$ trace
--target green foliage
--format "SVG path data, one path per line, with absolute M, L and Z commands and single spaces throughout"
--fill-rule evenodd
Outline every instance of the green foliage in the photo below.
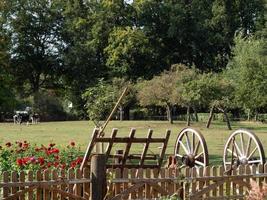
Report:
M 151 75 L 151 65 L 149 65 L 149 55 L 151 51 L 149 46 L 149 42 L 144 34 L 141 29 L 127 27 L 123 28 L 117 28 L 110 34 L 109 39 L 109 43 L 105 50 L 107 57 L 107 66 L 111 68 L 113 73 L 118 76 L 122 77 L 126 77 L 131 79 L 135 79 L 139 77 L 146 77 Z
M 111 110 L 113 105 L 116 98 L 116 95 L 113 89 L 112 85 L 106 83 L 102 80 L 100 80 L 96 86 L 88 88 L 82 96 L 86 103 L 85 105 L 90 119 L 94 121 L 95 125 L 99 127 L 100 125 L 100 120 L 102 120 L 106 118 Z
M 235 84 L 235 92 L 236 102 L 244 109 L 256 110 L 263 107 L 267 105 L 267 67 L 267 50 L 266 52 L 267 45 L 266 41 L 260 39 L 256 39 L 252 37 L 247 38 L 243 38 L 239 35 L 237 36 L 235 41 L 236 45 L 233 49 L 233 58 L 228 66 L 227 75 L 231 81 Z

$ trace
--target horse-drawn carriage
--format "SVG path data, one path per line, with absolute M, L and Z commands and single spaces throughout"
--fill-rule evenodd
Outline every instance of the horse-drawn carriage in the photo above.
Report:
M 27 124 L 31 123 L 32 124 L 37 124 L 39 122 L 39 118 L 40 119 L 38 114 L 36 113 L 31 114 L 30 111 L 26 110 L 22 111 L 15 111 L 15 115 L 13 116 L 13 120 L 14 124 L 22 124 L 23 122 Z

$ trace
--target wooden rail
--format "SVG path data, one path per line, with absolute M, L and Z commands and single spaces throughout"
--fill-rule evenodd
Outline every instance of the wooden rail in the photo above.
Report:
M 16 173 L 18 172 L 4 172 L 2 176 L 2 181 L 0 181 L 0 200 L 32 200 L 36 199 L 51 200 L 59 199 L 66 200 L 72 200 L 76 199 L 85 200 L 94 200 L 139 199 L 159 199 L 163 197 L 175 196 L 185 200 L 206 199 L 245 199 L 248 190 L 251 186 L 249 181 L 253 180 L 260 186 L 267 183 L 267 164 L 264 165 L 242 166 L 232 171 L 231 175 L 225 174 L 222 166 L 210 166 L 203 168 L 194 168 L 146 169 L 142 168 L 136 169 L 121 168 L 113 169 L 105 169 L 106 158 L 105 155 L 97 155 L 92 157 L 91 171 L 87 167 L 81 172 L 79 169 L 75 170 L 51 170 L 23 173 L 25 172 Z

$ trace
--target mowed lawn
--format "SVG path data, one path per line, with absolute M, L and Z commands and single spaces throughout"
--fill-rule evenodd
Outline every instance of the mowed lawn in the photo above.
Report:
M 33 144 L 42 144 L 47 145 L 51 142 L 56 143 L 60 148 L 68 145 L 70 141 L 74 141 L 84 152 L 89 142 L 95 125 L 91 122 L 87 121 L 71 121 L 69 122 L 54 122 L 40 123 L 36 125 L 15 125 L 11 123 L 0 123 L 0 144 L 3 145 L 7 142 L 23 141 L 26 140 Z M 105 131 L 105 135 L 109 138 L 112 128 L 118 128 L 118 136 L 125 136 L 129 135 L 130 129 L 135 127 L 136 131 L 136 137 L 146 137 L 149 128 L 154 130 L 153 137 L 164 137 L 167 129 L 171 129 L 171 137 L 168 144 L 167 153 L 173 155 L 175 142 L 178 134 L 185 126 L 186 128 L 185 122 L 174 122 L 174 125 L 164 121 L 111 121 L 108 125 Z M 200 131 L 204 136 L 208 145 L 210 164 L 218 164 L 222 162 L 222 158 L 224 145 L 228 137 L 232 131 L 228 130 L 225 123 L 213 122 L 211 128 L 207 129 L 204 123 L 193 123 L 191 127 Z M 267 124 L 248 122 L 232 122 L 233 131 L 239 128 L 246 128 L 255 132 L 263 144 L 266 154 L 267 152 Z M 149 153 L 159 154 L 159 144 L 155 144 L 150 147 Z M 143 145 L 139 144 L 133 146 L 132 153 L 139 153 L 142 151 Z M 122 149 L 124 148 L 116 143 L 115 149 Z

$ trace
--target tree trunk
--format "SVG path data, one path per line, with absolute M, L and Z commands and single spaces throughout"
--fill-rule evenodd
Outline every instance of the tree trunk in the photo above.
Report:
M 248 109 L 247 118 L 248 121 L 250 121 L 250 109 Z
M 123 121 L 123 107 L 121 106 L 119 106 L 119 117 L 120 121 Z
M 207 128 L 209 128 L 213 117 L 214 113 L 215 106 L 213 105 L 211 108 L 210 113 L 207 124 L 206 125 Z
M 187 126 L 190 126 L 191 117 L 190 116 L 190 106 L 187 106 Z
M 227 114 L 226 110 L 223 110 L 223 112 L 225 119 L 227 123 L 227 126 L 229 130 L 232 130 L 229 118 Z
M 193 108 L 194 112 L 195 120 L 196 122 L 200 121 L 198 119 L 198 115 L 197 110 L 194 106 Z
M 171 105 L 167 105 L 167 117 L 168 121 L 172 124 L 173 123 L 172 110 L 172 106 Z
M 258 111 L 256 109 L 255 114 L 255 121 L 258 121 Z
M 125 119 L 123 120 L 129 120 L 130 118 L 130 107 L 128 106 L 127 105 L 124 109 L 124 113 L 122 114 L 124 114 L 123 118 Z

